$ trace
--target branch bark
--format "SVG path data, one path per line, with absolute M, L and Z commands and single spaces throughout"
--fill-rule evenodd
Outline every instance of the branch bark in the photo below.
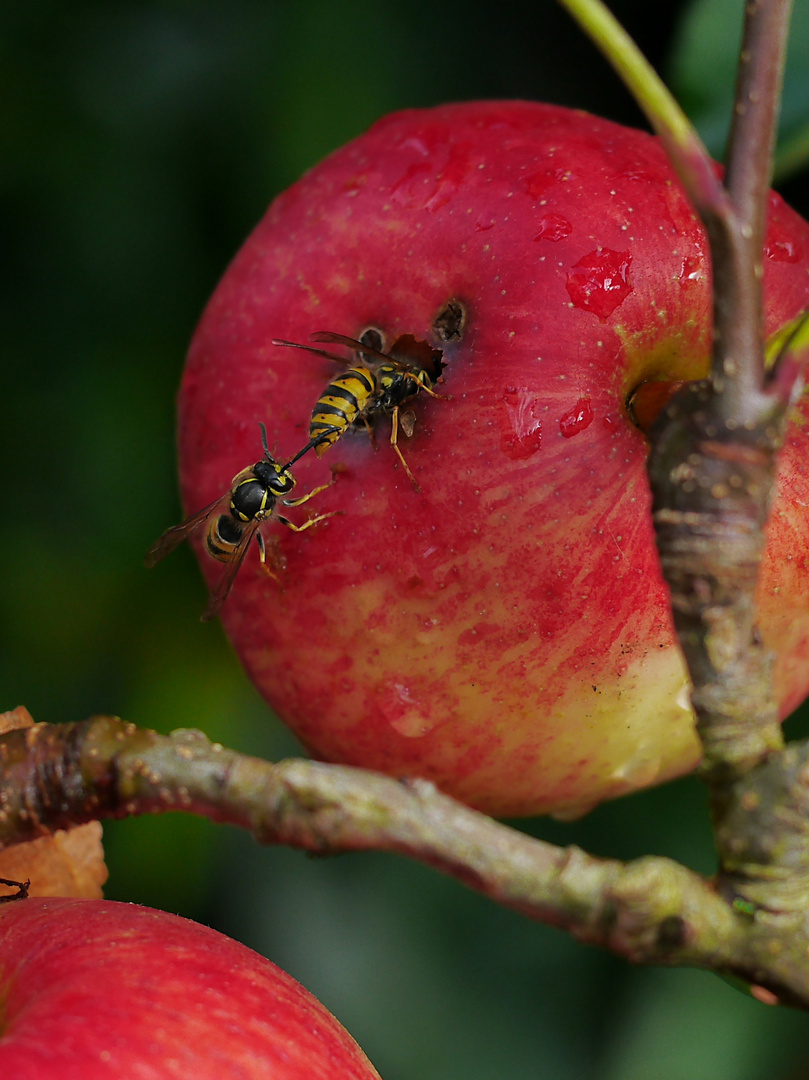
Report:
M 796 917 L 792 887 L 796 867 L 806 879 L 808 859 L 801 843 L 793 844 L 782 861 L 786 876 L 775 875 L 774 889 L 760 888 L 755 901 L 664 858 L 646 857 L 628 863 L 592 857 L 575 846 L 562 848 L 529 837 L 459 803 L 420 780 L 400 781 L 359 769 L 293 759 L 273 764 L 214 745 L 200 732 L 186 729 L 162 736 L 110 717 L 97 717 L 78 724 L 38 725 L 0 737 L 0 763 L 5 781 L 0 797 L 0 847 L 94 819 L 183 810 L 249 829 L 259 843 L 287 845 L 318 853 L 367 850 L 389 851 L 427 864 L 503 905 L 639 963 L 695 966 L 744 979 L 760 994 L 809 1009 L 809 927 L 806 916 Z M 746 820 L 727 826 L 736 843 L 745 838 L 739 857 L 746 867 L 755 858 L 771 868 L 780 830 L 775 822 L 764 850 L 761 825 L 786 805 L 780 771 L 769 785 L 762 780 L 759 803 L 735 804 Z M 809 806 L 809 747 L 795 751 L 788 794 L 798 816 Z
M 712 255 L 714 290 L 714 350 L 710 380 L 682 388 L 673 398 L 653 433 L 649 472 L 653 495 L 653 513 L 662 568 L 671 590 L 675 625 L 694 685 L 692 698 L 705 753 L 704 773 L 712 785 L 730 782 L 783 747 L 772 686 L 772 660 L 756 633 L 753 597 L 764 544 L 764 531 L 773 493 L 777 450 L 781 446 L 794 387 L 786 378 L 768 381 L 765 372 L 761 286 L 764 231 L 771 157 L 785 53 L 790 0 L 753 0 L 747 6 L 740 73 L 724 183 L 728 198 L 706 209 L 698 206 L 707 230 Z

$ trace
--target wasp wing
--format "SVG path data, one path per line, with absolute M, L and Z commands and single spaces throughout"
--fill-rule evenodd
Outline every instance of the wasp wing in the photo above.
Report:
M 219 506 L 223 503 L 227 496 L 221 496 L 183 522 L 166 530 L 148 550 L 145 557 L 145 564 L 147 568 L 151 568 L 172 552 L 192 533 L 205 522 Z
M 385 363 L 404 368 L 407 366 L 389 355 L 366 344 L 359 340 L 336 333 L 323 331 L 314 333 L 310 335 L 311 340 L 326 343 L 339 344 Z
M 217 616 L 230 591 L 236 576 L 260 524 L 260 519 L 255 518 L 247 524 L 231 559 L 226 565 L 212 591 L 207 605 L 201 617 L 201 621 L 209 621 Z

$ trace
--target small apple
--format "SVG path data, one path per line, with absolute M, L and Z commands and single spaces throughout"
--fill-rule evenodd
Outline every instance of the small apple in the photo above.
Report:
M 354 1041 L 329 1012 L 297 982 L 266 959 L 220 933 L 180 917 L 134 905 L 97 900 L 59 898 L 22 900 L 0 906 L 0 1075 L 21 1080 L 119 1080 L 123 1077 L 157 1080 L 347 1080 L 378 1080 L 378 1075 Z
M 184 502 L 192 513 L 229 489 L 230 478 L 260 457 L 259 422 L 264 421 L 279 460 L 287 461 L 308 441 L 310 414 L 327 384 L 344 370 L 330 358 L 273 344 L 273 338 L 309 345 L 313 332 L 357 338 L 370 326 L 384 352 L 407 335 L 441 352 L 442 376 L 433 395 L 414 394 L 398 442 L 419 492 L 389 444 L 391 416 L 378 417 L 375 442 L 361 424 L 293 466 L 302 493 L 337 477 L 311 504 L 311 513 L 345 512 L 298 534 L 267 522 L 285 569 L 279 582 L 262 573 L 256 551 L 249 553 L 221 613 L 225 629 L 257 687 L 318 758 L 431 779 L 447 792 L 493 815 L 578 814 L 602 800 L 690 771 L 699 756 L 686 672 L 675 638 L 650 524 L 646 438 L 627 411 L 628 398 L 645 381 L 694 379 L 707 374 L 711 344 L 711 273 L 706 239 L 656 138 L 577 111 L 527 102 L 479 102 L 407 111 L 384 118 L 277 198 L 235 259 L 207 307 L 190 349 L 180 395 L 180 464 Z M 782 716 L 809 692 L 809 444 L 805 398 L 784 450 L 758 598 L 763 637 L 779 653 L 776 680 Z M 809 306 L 809 227 L 773 193 L 770 198 L 764 285 L 768 336 Z M 222 568 L 203 551 L 202 567 L 211 584 Z M 357 364 L 357 354 L 334 342 L 324 349 Z

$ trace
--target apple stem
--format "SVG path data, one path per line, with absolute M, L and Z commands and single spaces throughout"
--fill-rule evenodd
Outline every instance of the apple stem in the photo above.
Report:
M 717 217 L 723 219 L 733 215 L 727 193 L 717 175 L 715 166 L 698 133 L 670 91 L 630 36 L 601 0 L 558 0 L 576 20 L 620 76 L 663 144 L 690 200 L 702 219 Z
M 710 235 L 714 268 L 714 319 L 715 325 L 714 380 L 720 380 L 725 390 L 721 403 L 724 419 L 731 417 L 743 423 L 769 413 L 766 400 L 758 398 L 765 387 L 761 285 L 766 215 L 792 0 L 751 0 L 747 5 L 724 181 L 734 213 L 732 222 L 723 223 L 727 230 L 724 246 L 721 235 Z M 775 397 L 785 410 L 788 403 L 775 385 Z
M 747 7 L 738 71 L 735 103 L 727 153 L 725 182 L 753 260 L 760 273 L 767 203 L 785 62 L 792 0 L 749 0 Z

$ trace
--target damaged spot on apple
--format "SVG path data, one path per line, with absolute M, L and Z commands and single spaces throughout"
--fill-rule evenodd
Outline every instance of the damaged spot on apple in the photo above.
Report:
M 457 341 L 461 339 L 465 329 L 467 318 L 465 307 L 459 300 L 453 298 L 449 300 L 436 317 L 432 329 L 437 339 L 444 342 Z

